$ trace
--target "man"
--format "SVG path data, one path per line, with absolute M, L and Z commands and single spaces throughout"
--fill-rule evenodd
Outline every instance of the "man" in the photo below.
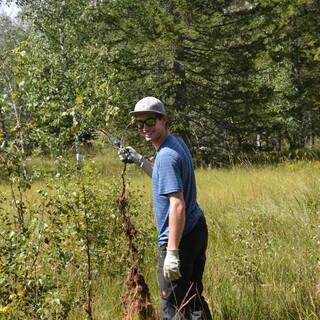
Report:
M 168 119 L 163 102 L 153 97 L 145 97 L 136 104 L 134 110 L 130 114 L 135 117 L 135 122 L 145 140 L 152 143 L 156 151 L 156 155 L 154 165 L 130 146 L 119 151 L 119 156 L 122 161 L 139 165 L 152 179 L 153 198 L 158 232 L 159 258 L 158 267 L 158 278 L 161 295 L 161 319 L 165 320 L 174 319 L 212 319 L 208 306 L 202 295 L 203 289 L 202 279 L 205 263 L 205 252 L 207 247 L 208 233 L 206 222 L 203 213 L 196 200 L 196 187 L 195 178 L 191 155 L 184 141 L 179 137 L 170 133 L 168 129 Z

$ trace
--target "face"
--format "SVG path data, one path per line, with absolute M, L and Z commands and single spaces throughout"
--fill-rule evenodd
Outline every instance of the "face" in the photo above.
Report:
M 158 146 L 162 143 L 166 136 L 167 132 L 166 124 L 167 120 L 167 116 L 162 116 L 161 118 L 157 117 L 157 113 L 143 113 L 138 115 L 137 114 L 135 121 L 140 132 L 144 137 L 146 141 L 150 141 L 153 145 Z

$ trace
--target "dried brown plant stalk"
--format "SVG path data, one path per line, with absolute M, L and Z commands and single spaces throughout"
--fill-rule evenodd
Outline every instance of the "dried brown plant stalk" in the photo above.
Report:
M 127 242 L 131 266 L 125 282 L 126 290 L 122 298 L 124 310 L 123 320 L 151 320 L 155 319 L 154 309 L 151 302 L 149 289 L 142 273 L 138 269 L 137 265 L 138 255 L 138 250 L 134 243 L 135 238 L 137 234 L 137 231 L 131 221 L 129 210 L 128 201 L 126 197 L 126 186 L 125 181 L 126 163 L 124 166 L 121 177 L 122 179 L 122 191 L 117 200 L 117 206 L 121 216 L 124 226 L 124 230 Z

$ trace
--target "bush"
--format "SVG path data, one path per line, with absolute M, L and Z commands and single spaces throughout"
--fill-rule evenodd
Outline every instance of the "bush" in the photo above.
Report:
M 5 193 L 1 193 L 0 204 L 0 249 L 1 253 L 0 276 L 0 319 L 35 319 L 66 319 L 69 313 L 76 308 L 84 308 L 87 312 L 93 297 L 93 284 L 96 278 L 102 272 L 114 277 L 124 276 L 129 264 L 125 237 L 124 237 L 122 221 L 116 206 L 116 200 L 119 193 L 119 186 L 112 181 L 108 182 L 98 178 L 98 173 L 89 165 L 85 165 L 80 178 L 70 174 L 50 179 L 45 187 L 38 190 L 36 199 L 30 204 L 26 201 L 24 191 L 20 189 L 13 189 L 13 197 L 20 200 L 14 200 Z M 133 216 L 140 210 L 138 198 L 133 195 L 130 205 L 130 212 Z M 24 224 L 22 229 L 17 218 L 17 208 L 23 208 Z M 141 231 L 137 241 L 143 249 L 144 235 Z M 18 207 L 9 205 L 14 201 L 20 201 L 22 205 Z M 139 250 L 140 257 L 142 260 L 144 251 Z M 70 166 L 70 173 L 75 171 Z

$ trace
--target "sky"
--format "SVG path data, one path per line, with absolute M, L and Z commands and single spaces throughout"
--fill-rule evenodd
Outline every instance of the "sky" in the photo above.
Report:
M 16 16 L 19 9 L 17 7 L 15 3 L 11 3 L 10 6 L 8 6 L 3 3 L 0 6 L 0 13 L 4 13 L 10 16 L 10 17 L 14 17 Z

